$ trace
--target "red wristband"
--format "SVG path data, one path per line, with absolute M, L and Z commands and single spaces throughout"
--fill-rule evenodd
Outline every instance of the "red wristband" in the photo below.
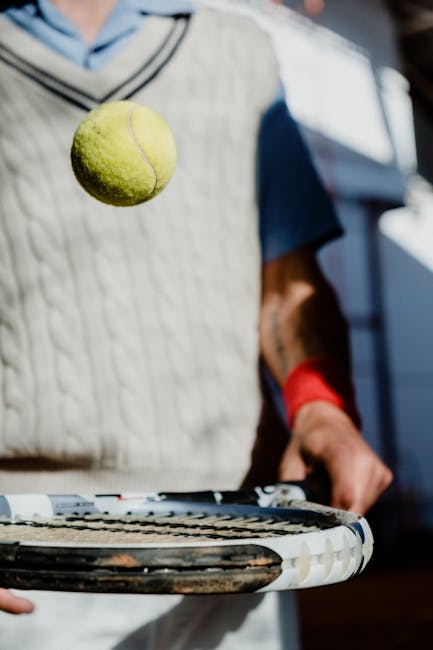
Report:
M 322 358 L 311 358 L 301 363 L 294 368 L 287 378 L 283 386 L 283 399 L 287 410 L 290 428 L 292 428 L 297 412 L 304 404 L 318 400 L 332 403 L 348 414 L 358 428 L 361 426 L 361 418 L 356 406 L 353 383 L 345 371 L 330 359 Z

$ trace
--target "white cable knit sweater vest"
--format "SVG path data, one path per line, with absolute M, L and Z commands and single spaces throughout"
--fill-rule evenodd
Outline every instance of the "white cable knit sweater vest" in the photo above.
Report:
M 180 489 L 236 486 L 246 470 L 260 407 L 257 374 L 260 265 L 255 188 L 257 132 L 262 114 L 275 93 L 278 72 L 269 38 L 251 19 L 209 7 L 201 9 L 192 19 L 159 17 L 147 18 L 141 31 L 117 58 L 98 73 L 89 73 L 59 56 L 6 20 L 0 17 L 0 492 L 29 491 Z M 178 169 L 166 190 L 151 202 L 135 208 L 118 209 L 98 203 L 78 187 L 69 166 L 69 149 L 73 133 L 84 111 L 104 99 L 120 99 L 128 96 L 162 113 L 174 129 L 179 151 Z

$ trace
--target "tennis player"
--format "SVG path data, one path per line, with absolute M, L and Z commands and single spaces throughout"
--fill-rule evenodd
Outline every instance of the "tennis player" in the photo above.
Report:
M 247 471 L 261 406 L 257 368 L 260 354 L 283 393 L 292 435 L 280 464 L 280 479 L 301 479 L 317 464 L 324 464 L 332 480 L 332 504 L 365 512 L 391 480 L 390 472 L 362 439 L 350 378 L 346 326 L 333 291 L 316 263 L 316 250 L 342 231 L 279 89 L 279 72 L 269 36 L 250 17 L 215 3 L 191 5 L 183 0 L 40 0 L 3 2 L 0 18 L 0 154 L 2 181 L 0 200 L 1 293 L 0 298 L 0 492 L 76 493 L 236 487 Z M 4 590 L 0 591 L 0 630 L 2 650 L 29 648 L 209 650 L 283 650 L 298 648 L 295 606 L 292 593 L 198 598 L 119 596 L 41 592 L 25 597 Z M 68 160 L 72 132 L 86 111 L 101 102 L 129 97 L 162 113 L 173 128 L 179 147 L 178 169 L 167 190 L 149 204 L 122 210 L 97 203 L 76 185 Z M 32 616 L 12 617 L 4 612 L 28 613 L 37 605 Z

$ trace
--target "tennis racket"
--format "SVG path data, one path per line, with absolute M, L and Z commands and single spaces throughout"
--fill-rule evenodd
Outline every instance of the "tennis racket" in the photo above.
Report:
M 218 594 L 290 589 L 323 585 L 343 581 L 360 572 L 371 557 L 373 544 L 371 531 L 364 517 L 306 501 L 304 491 L 297 485 L 280 484 L 273 486 L 221 492 L 121 494 L 115 495 L 54 495 L 28 494 L 0 496 L 0 586 L 24 589 L 128 593 Z

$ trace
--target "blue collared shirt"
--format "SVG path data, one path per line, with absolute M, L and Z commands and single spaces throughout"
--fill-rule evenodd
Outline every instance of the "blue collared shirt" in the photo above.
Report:
M 261 126 L 258 143 L 260 232 L 263 261 L 270 261 L 290 252 L 309 245 L 320 245 L 342 233 L 331 202 L 320 180 L 295 122 L 289 113 L 283 93 L 279 92 L 275 101 L 265 114 Z M 19 26 L 65 57 L 79 65 L 95 71 L 104 66 L 126 43 L 137 32 L 148 14 L 169 15 L 193 11 L 193 5 L 185 0 L 119 0 L 92 45 L 87 44 L 80 33 L 49 0 L 37 0 L 33 2 L 19 3 L 10 0 L 2 11 Z
M 175 13 L 192 12 L 193 6 L 185 0 L 119 0 L 95 40 L 91 45 L 85 42 L 77 28 L 48 0 L 37 0 L 14 7 L 12 2 L 10 7 L 5 10 L 6 15 L 21 27 L 70 60 L 82 66 L 95 71 L 103 67 L 123 46 L 135 32 L 139 30 L 147 14 L 171 15 Z

